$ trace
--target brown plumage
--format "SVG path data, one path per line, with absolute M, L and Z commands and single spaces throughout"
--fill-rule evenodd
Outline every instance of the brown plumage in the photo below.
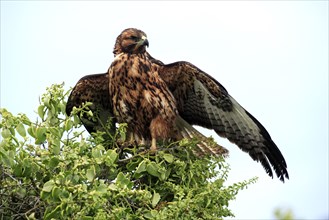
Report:
M 109 92 L 113 107 L 113 112 L 119 123 L 128 123 L 128 131 L 142 139 L 148 140 L 152 139 L 152 144 L 151 149 L 156 151 L 156 140 L 159 139 L 165 140 L 171 138 L 174 134 L 175 122 L 178 115 L 176 107 L 176 103 L 174 98 L 163 80 L 159 77 L 156 66 L 149 61 L 145 55 L 145 49 L 139 49 L 144 48 L 147 41 L 138 37 L 137 46 L 126 52 L 118 53 L 109 69 Z M 131 35 L 127 34 L 122 36 L 122 44 L 131 39 Z M 136 43 L 133 38 L 131 41 L 135 44 Z
M 117 38 L 114 49 L 115 58 L 109 69 L 109 92 L 113 107 L 113 112 L 118 122 L 124 122 L 128 124 L 128 132 L 134 141 L 147 143 L 151 141 L 151 150 L 156 150 L 156 142 L 160 140 L 164 141 L 171 140 L 180 140 L 183 138 L 190 138 L 197 137 L 205 140 L 205 138 L 190 125 L 183 120 L 179 115 L 176 105 L 176 100 L 167 85 L 159 75 L 158 71 L 160 67 L 149 55 L 146 51 L 146 46 L 148 46 L 148 41 L 145 33 L 136 29 L 125 29 Z M 220 154 L 227 153 L 227 150 L 217 145 L 214 151 L 214 146 L 208 145 L 203 142 L 198 145 L 200 150 L 198 154 L 202 154 L 205 151 L 209 153 Z
M 114 107 L 115 117 L 120 121 L 135 123 L 131 128 L 135 133 L 136 139 L 148 139 L 154 137 L 154 139 L 165 138 L 180 139 L 183 135 L 177 136 L 177 131 L 186 131 L 181 133 L 187 137 L 196 136 L 201 138 L 205 137 L 189 125 L 197 125 L 212 129 L 219 135 L 226 138 L 237 145 L 240 149 L 248 153 L 252 159 L 261 163 L 269 176 L 273 177 L 272 167 L 281 181 L 289 177 L 285 160 L 280 151 L 260 122 L 234 100 L 223 86 L 212 77 L 189 62 L 177 62 L 166 65 L 151 56 L 146 50 L 147 41 L 145 33 L 139 30 L 130 28 L 123 31 L 116 41 L 114 52 L 116 57 L 109 70 L 110 76 L 111 104 L 115 103 Z M 153 120 L 156 125 L 159 114 L 161 122 L 165 121 L 164 128 L 174 129 L 176 136 L 169 132 L 162 131 L 152 137 L 150 124 Z M 205 144 L 200 147 L 205 154 L 216 150 L 222 153 L 227 152 L 218 146 L 210 146 Z M 152 92 L 152 101 L 147 104 L 144 89 Z M 166 104 L 164 110 L 157 106 L 164 100 Z M 125 105 L 117 104 L 123 99 L 127 101 Z M 115 76 L 118 72 L 118 77 L 113 81 L 111 77 Z M 143 78 L 140 84 L 136 78 Z M 101 81 L 100 86 L 109 82 Z M 123 94 L 133 97 L 128 99 Z M 126 111 L 133 109 L 133 113 Z M 191 133 L 189 129 L 193 131 L 191 135 L 186 135 Z M 120 93 L 121 99 L 117 99 Z M 139 119 L 142 115 L 145 118 Z M 143 102 L 144 107 L 140 107 Z M 135 119 L 140 120 L 136 123 Z
M 115 125 L 115 119 L 113 116 L 112 108 L 110 98 L 108 93 L 109 87 L 108 73 L 97 74 L 87 75 L 81 78 L 77 83 L 73 89 L 68 99 L 66 107 L 66 111 L 67 115 L 70 115 L 74 107 L 81 107 L 83 103 L 92 102 L 92 104 L 89 108 L 93 112 L 94 118 L 89 117 L 85 114 L 80 117 L 83 124 L 89 133 L 100 131 L 104 131 L 105 127 L 109 122 L 111 125 L 111 133 L 114 133 Z

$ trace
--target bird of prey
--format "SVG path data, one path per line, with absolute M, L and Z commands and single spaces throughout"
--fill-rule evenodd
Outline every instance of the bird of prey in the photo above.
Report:
M 227 139 L 238 146 L 241 150 L 248 153 L 253 160 L 261 163 L 267 174 L 273 178 L 273 170 L 281 181 L 289 178 L 285 159 L 267 131 L 260 122 L 241 106 L 218 81 L 191 63 L 182 61 L 169 64 L 165 64 L 151 56 L 146 50 L 149 43 L 146 35 L 143 31 L 133 28 L 127 28 L 117 37 L 113 51 L 115 58 L 109 69 L 107 74 L 82 77 L 73 90 L 68 100 L 67 115 L 71 112 L 73 106 L 79 106 L 84 99 L 75 97 L 82 97 L 89 96 L 88 101 L 93 102 L 95 106 L 113 117 L 119 122 L 127 122 L 131 133 L 135 140 L 151 140 L 151 148 L 156 149 L 156 141 L 160 139 L 171 139 L 176 140 L 185 137 L 204 137 L 190 125 L 198 125 L 215 131 L 218 135 Z M 201 147 L 207 154 L 221 148 L 217 145 L 210 148 L 205 144 Z M 96 124 L 87 124 L 82 120 L 88 131 L 97 130 Z M 218 152 L 226 153 L 226 149 L 222 148 Z M 95 90 L 89 90 L 91 84 Z M 87 86 L 82 86 L 85 82 Z

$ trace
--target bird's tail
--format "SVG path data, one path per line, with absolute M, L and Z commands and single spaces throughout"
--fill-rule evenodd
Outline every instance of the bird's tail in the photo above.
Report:
M 228 156 L 229 151 L 225 148 L 216 143 L 215 141 L 205 136 L 198 131 L 192 126 L 179 116 L 176 119 L 176 127 L 177 127 L 180 138 L 185 138 L 189 140 L 194 139 L 198 140 L 197 147 L 194 151 L 195 155 L 201 157 L 206 155 L 221 156 Z

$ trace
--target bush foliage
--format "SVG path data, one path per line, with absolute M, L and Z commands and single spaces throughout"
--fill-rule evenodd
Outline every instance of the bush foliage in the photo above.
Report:
M 92 118 L 92 112 L 87 109 L 90 103 L 86 103 L 83 107 L 74 109 L 73 116 L 69 117 L 65 115 L 65 110 L 67 95 L 62 85 L 51 85 L 41 97 L 40 105 L 37 109 L 38 119 L 35 123 L 23 114 L 14 115 L 5 109 L 0 109 L 1 118 L 0 169 L 0 219 L 171 219 L 221 219 L 228 216 L 234 216 L 229 207 L 229 201 L 235 199 L 237 192 L 256 180 L 243 181 L 229 186 L 225 186 L 229 168 L 222 158 L 207 157 L 197 158 L 192 154 L 192 150 L 196 143 L 184 140 L 160 147 L 156 154 L 150 154 L 146 149 L 136 147 L 121 149 L 115 140 L 125 136 L 125 124 L 119 125 L 114 136 L 98 133 L 92 136 L 87 135 L 81 125 L 78 115 L 87 112 Z

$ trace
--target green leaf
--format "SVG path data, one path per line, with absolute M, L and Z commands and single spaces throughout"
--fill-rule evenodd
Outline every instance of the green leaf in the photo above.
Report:
M 22 123 L 25 125 L 30 126 L 32 124 L 29 118 L 24 114 L 22 114 L 21 117 Z
M 88 116 L 88 117 L 93 118 L 94 116 L 93 112 L 90 110 L 86 112 Z
M 58 205 L 55 209 L 47 208 L 45 214 L 44 220 L 59 219 L 60 219 L 60 215 L 61 217 L 60 213 L 61 205 Z
M 102 183 L 95 189 L 99 192 L 102 193 L 106 193 L 107 191 L 107 185 L 106 185 L 103 183 Z
M 15 136 L 15 131 L 14 127 L 9 127 L 9 132 L 10 130 L 11 135 Z
M 129 162 L 126 166 L 126 167 L 128 171 L 133 171 L 138 167 L 141 162 L 141 157 L 140 159 L 134 160 L 129 161 Z
M 45 105 L 45 106 L 49 107 L 49 101 L 50 101 L 49 97 L 44 97 L 43 100 L 42 100 Z
M 30 177 L 32 172 L 31 163 L 31 162 L 30 158 L 24 158 L 23 161 L 23 171 L 22 175 L 25 177 Z
M 64 127 L 65 131 L 68 131 L 72 128 L 74 123 L 73 122 L 73 121 L 68 119 L 68 120 L 65 121 L 65 123 Z
M 161 197 L 159 193 L 154 192 L 152 200 L 152 207 L 155 207 L 158 203 L 159 202 Z
M 166 175 L 166 171 L 165 167 L 159 167 L 158 171 L 160 180 L 165 180 L 167 178 Z
M 21 123 L 19 123 L 16 127 L 16 129 L 20 136 L 21 135 L 22 137 L 26 137 L 26 131 L 24 125 Z
M 54 186 L 51 192 L 51 196 L 54 197 L 52 198 L 58 201 L 60 200 L 61 193 L 61 189 L 59 187 L 55 186 Z
M 3 129 L 1 133 L 2 137 L 6 139 L 7 138 L 11 137 L 11 131 L 10 133 L 9 129 L 5 129 L 7 128 Z
M 115 191 L 119 188 L 114 184 L 110 184 L 109 186 L 109 190 L 110 189 L 114 191 Z
M 136 173 L 141 173 L 146 171 L 146 163 L 144 159 L 138 166 L 136 170 Z
M 118 155 L 116 151 L 114 150 L 108 150 L 106 153 L 106 165 L 109 166 L 110 166 L 114 164 L 118 157 Z
M 22 164 L 20 163 L 18 163 L 14 168 L 13 172 L 15 176 L 20 177 L 22 177 L 23 169 Z
M 51 145 L 51 149 L 53 154 L 55 155 L 59 155 L 60 151 L 60 139 L 56 139 L 58 138 L 54 139 L 53 140 L 53 141 Z
M 159 177 L 160 176 L 158 171 L 159 167 L 155 162 L 150 162 L 152 163 L 147 164 L 146 169 L 148 173 L 156 177 Z
M 50 197 L 51 193 L 49 192 L 41 191 L 40 193 L 40 197 L 42 200 L 46 200 Z
M 93 148 L 92 150 L 92 154 L 93 158 L 96 158 L 94 159 L 99 158 L 102 156 L 101 151 L 100 149 L 96 147 L 97 148 Z
M 27 130 L 30 135 L 34 138 L 36 138 L 36 127 L 32 125 L 30 127 L 29 126 Z
M 59 163 L 60 161 L 57 157 L 53 156 L 53 158 L 52 156 L 48 164 L 49 168 L 52 169 L 56 167 Z
M 165 160 L 169 163 L 172 163 L 174 160 L 174 156 L 170 154 L 164 154 L 163 156 Z
M 168 179 L 168 178 L 170 175 L 172 170 L 170 169 L 172 168 L 170 168 L 166 170 L 164 177 L 164 179 Z
M 116 181 L 117 185 L 122 187 L 125 188 L 131 188 L 133 184 L 132 183 L 121 171 L 117 176 L 117 180 Z
M 49 180 L 49 181 L 45 183 L 42 189 L 42 191 L 49 192 L 51 192 L 53 188 L 55 185 L 55 184 L 53 180 Z
M 14 161 L 14 155 L 9 152 L 10 151 L 5 151 L 4 149 L 0 147 L 0 155 L 1 163 L 7 165 L 5 166 L 11 167 L 15 164 Z
M 96 174 L 95 167 L 96 166 L 90 166 L 92 167 L 88 169 L 86 173 L 87 180 L 88 179 L 91 183 L 94 179 Z
M 47 129 L 44 127 L 38 127 L 36 130 L 36 139 L 35 144 L 41 144 L 45 142 L 46 138 L 46 133 Z
M 65 189 L 61 189 L 61 193 L 59 198 L 62 199 L 68 198 L 70 196 L 69 191 L 68 193 Z
M 74 121 L 73 119 L 74 125 L 77 125 L 81 123 L 79 117 L 76 115 L 74 115 L 73 117 Z M 74 106 L 74 108 L 75 108 L 75 107 Z
M 40 105 L 38 108 L 38 114 L 41 119 L 44 119 L 44 115 L 45 111 L 44 110 L 45 106 L 44 105 Z
M 60 110 L 61 113 L 65 114 L 66 113 L 65 108 L 66 110 L 66 105 L 63 103 L 59 103 L 58 106 Z
M 33 219 L 38 219 L 35 217 L 35 213 L 33 212 L 28 216 L 29 217 L 27 218 L 32 220 Z
M 153 216 L 150 210 L 149 212 L 145 213 L 143 217 L 145 217 L 147 219 L 154 219 L 155 216 Z
M 158 214 L 159 213 L 155 210 L 151 210 L 151 211 L 146 213 L 145 215 L 144 213 L 144 217 L 148 219 L 156 219 L 156 218 Z

